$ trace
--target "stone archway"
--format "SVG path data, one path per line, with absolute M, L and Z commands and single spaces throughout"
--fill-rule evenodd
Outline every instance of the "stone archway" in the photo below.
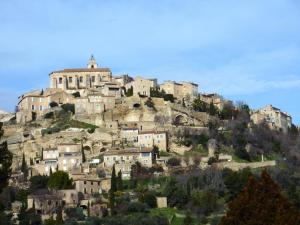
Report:
M 180 115 L 177 115 L 174 117 L 173 124 L 177 126 L 188 125 L 188 119 L 186 115 L 178 114 Z

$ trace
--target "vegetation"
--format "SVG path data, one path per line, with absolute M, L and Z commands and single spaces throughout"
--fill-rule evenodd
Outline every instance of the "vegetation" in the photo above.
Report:
M 162 98 L 166 101 L 174 102 L 174 96 L 171 94 L 166 94 L 164 90 L 160 90 L 159 87 L 154 87 L 156 88 L 151 88 L 150 91 L 150 97 Z
M 7 186 L 9 177 L 10 177 L 11 172 L 12 158 L 12 153 L 8 150 L 7 143 L 8 142 L 0 142 L 0 165 L 1 163 L 0 172 L 0 193 L 2 192 L 3 188 L 5 188 Z M 0 122 L 0 138 L 3 136 L 4 132 L 2 129 L 3 123 Z
M 73 110 L 72 107 L 72 105 L 68 104 L 62 109 L 64 110 L 60 111 L 58 115 L 53 117 L 57 118 L 57 119 L 53 121 L 53 125 L 47 128 L 42 130 L 42 135 L 56 133 L 69 128 L 72 127 L 77 128 L 88 129 L 86 130 L 90 133 L 94 133 L 95 129 L 98 128 L 97 126 L 83 122 L 72 119 L 71 114 L 72 116 L 72 112 L 69 110 Z
M 73 187 L 73 182 L 71 178 L 70 180 L 68 173 L 61 171 L 57 171 L 50 176 L 47 184 L 49 188 L 60 190 L 63 189 L 72 189 Z
M 259 180 L 252 176 L 249 179 L 247 184 L 244 189 L 229 205 L 229 209 L 225 216 L 222 219 L 220 225 L 230 225 L 234 224 L 239 225 L 257 224 L 266 225 L 272 224 L 273 225 L 279 225 L 283 224 L 288 225 L 300 224 L 300 215 L 299 211 L 294 208 L 280 192 L 280 190 L 276 183 L 274 182 L 266 171 L 263 171 Z
M 133 87 L 131 86 L 130 88 L 125 91 L 126 98 L 127 97 L 133 96 Z
M 28 175 L 28 169 L 27 162 L 26 162 L 24 153 L 23 152 L 22 158 L 21 171 L 23 174 L 25 179 L 27 179 Z

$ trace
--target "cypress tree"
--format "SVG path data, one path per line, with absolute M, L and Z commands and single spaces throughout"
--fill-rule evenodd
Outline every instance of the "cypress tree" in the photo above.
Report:
M 87 210 L 87 214 L 89 218 L 90 216 L 90 202 L 88 201 Z
M 21 169 L 22 173 L 23 171 L 24 177 L 26 180 L 28 176 L 28 168 L 25 158 L 25 154 L 23 152 L 22 162 Z
M 117 190 L 122 191 L 123 189 L 123 185 L 122 174 L 121 169 L 118 173 L 117 182 Z
M 81 150 L 82 154 L 82 161 L 83 163 L 86 162 L 86 159 L 83 146 L 82 146 Z
M 53 172 L 52 171 L 52 167 L 50 165 L 50 169 L 49 174 L 51 176 Z
M 113 209 L 115 205 L 115 193 L 117 190 L 117 183 L 116 178 L 115 165 L 114 165 L 112 170 L 111 183 L 111 188 L 109 192 L 109 198 L 110 208 Z
M 112 169 L 111 184 L 111 191 L 112 189 L 115 193 L 117 190 L 117 180 L 116 175 L 115 166 L 114 164 Z
M 1 164 L 0 171 L 0 193 L 2 192 L 3 188 L 7 186 L 8 180 L 10 176 L 11 172 L 12 157 L 12 153 L 8 150 L 7 143 L 8 142 L 6 142 L 1 143 L 0 141 L 0 166 Z M 3 136 L 4 132 L 2 129 L 3 122 L 2 124 L 0 121 L 0 138 Z

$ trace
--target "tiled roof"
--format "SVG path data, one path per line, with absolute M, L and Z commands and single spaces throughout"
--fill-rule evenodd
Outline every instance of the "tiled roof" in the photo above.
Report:
M 51 72 L 50 74 L 57 73 L 66 73 L 81 72 L 110 72 L 112 71 L 108 68 L 71 68 L 69 69 L 65 69 Z

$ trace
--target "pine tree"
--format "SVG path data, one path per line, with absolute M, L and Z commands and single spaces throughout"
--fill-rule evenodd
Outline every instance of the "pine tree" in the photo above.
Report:
M 229 204 L 229 208 L 227 213 L 222 219 L 220 225 L 251 225 L 255 224 L 264 225 L 291 225 L 300 224 L 300 214 L 288 201 L 280 192 L 278 185 L 274 182 L 266 171 L 263 171 L 260 180 L 255 179 L 253 176 L 250 177 L 247 184 L 242 192 Z
M 118 173 L 117 182 L 117 189 L 118 191 L 122 191 L 123 189 L 123 185 L 122 174 L 121 169 Z
M 25 155 L 23 152 L 22 163 L 21 168 L 21 172 L 23 172 L 25 180 L 26 178 L 27 180 L 28 174 L 28 167 L 25 159 Z

